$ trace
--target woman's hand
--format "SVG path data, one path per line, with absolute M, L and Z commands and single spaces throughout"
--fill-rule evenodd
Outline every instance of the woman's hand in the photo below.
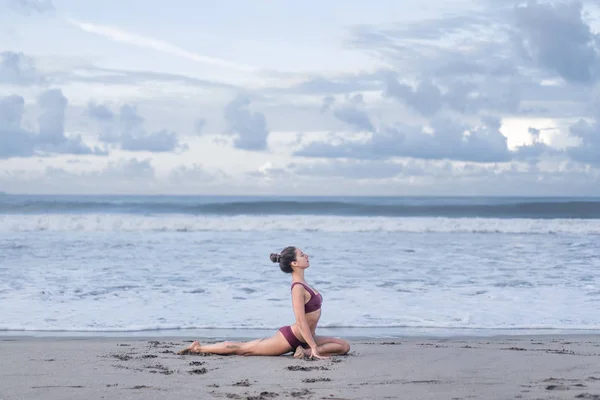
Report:
M 322 359 L 326 359 L 330 357 L 321 356 L 318 351 L 316 345 L 315 347 L 311 347 L 311 358 Z

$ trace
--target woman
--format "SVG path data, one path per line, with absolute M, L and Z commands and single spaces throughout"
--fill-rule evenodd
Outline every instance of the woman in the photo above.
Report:
M 279 254 L 271 254 L 270 258 L 273 263 L 278 263 L 283 273 L 291 273 L 292 279 L 291 296 L 296 322 L 290 326 L 285 326 L 279 329 L 272 337 L 245 342 L 224 342 L 208 345 L 202 345 L 196 340 L 188 347 L 177 354 L 190 354 L 207 353 L 224 355 L 265 356 L 278 356 L 293 351 L 296 358 L 302 358 L 306 357 L 324 359 L 332 355 L 342 355 L 349 352 L 350 346 L 347 341 L 331 337 L 319 336 L 315 334 L 316 328 L 321 315 L 322 295 L 314 291 L 306 284 L 304 272 L 309 266 L 309 257 L 299 249 L 292 246 L 286 248 Z

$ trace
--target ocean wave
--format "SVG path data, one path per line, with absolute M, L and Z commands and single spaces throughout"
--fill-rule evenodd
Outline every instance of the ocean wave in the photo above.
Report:
M 41 213 L 64 214 L 99 213 L 124 214 L 171 214 L 232 216 L 243 215 L 311 215 L 393 217 L 420 217 L 479 218 L 600 219 L 600 200 L 524 200 L 498 199 L 478 202 L 477 199 L 458 200 L 438 199 L 414 199 L 398 198 L 386 199 L 304 200 L 282 200 L 272 199 L 208 201 L 197 198 L 160 198 L 130 199 L 123 197 L 110 200 L 103 198 L 81 198 L 61 197 L 57 198 L 17 197 L 8 196 L 0 198 L 0 214 L 37 214 Z
M 551 330 L 574 331 L 600 331 L 600 324 L 587 325 L 557 324 L 505 325 L 476 325 L 434 324 L 429 325 L 415 324 L 400 324 L 386 325 L 368 324 L 342 325 L 325 323 L 319 325 L 319 329 L 338 330 L 358 330 L 377 329 L 382 331 L 394 329 L 442 330 L 451 331 L 483 331 L 487 330 L 500 331 L 546 331 Z M 17 332 L 73 333 L 135 333 L 169 331 L 226 331 L 230 330 L 241 331 L 276 331 L 280 326 L 207 326 L 198 325 L 186 326 L 169 325 L 163 326 L 97 327 L 75 327 L 61 328 L 40 326 L 34 327 L 0 326 L 0 332 L 6 333 Z
M 371 217 L 307 216 L 280 216 L 273 218 L 265 218 L 258 216 L 195 216 L 183 215 L 155 216 L 98 214 L 68 215 L 47 214 L 43 215 L 0 215 L 0 232 L 72 231 L 81 232 L 176 232 L 184 233 L 197 232 L 264 232 L 271 231 L 338 232 L 355 232 L 457 233 L 546 234 L 600 234 L 600 220 L 555 219 L 551 220 L 529 219 L 423 217 L 399 218 Z

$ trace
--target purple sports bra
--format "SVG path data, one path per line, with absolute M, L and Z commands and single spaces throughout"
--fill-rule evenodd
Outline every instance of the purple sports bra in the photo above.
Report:
M 292 290 L 295 284 L 300 284 L 310 293 L 311 297 L 309 301 L 305 305 L 305 313 L 310 313 L 316 311 L 320 309 L 323 301 L 323 297 L 319 292 L 318 296 L 310 287 L 301 282 L 293 282 L 291 286 Z

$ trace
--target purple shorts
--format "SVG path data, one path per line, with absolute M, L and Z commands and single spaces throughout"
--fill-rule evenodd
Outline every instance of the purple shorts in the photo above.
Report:
M 306 349 L 310 346 L 306 343 L 301 342 L 294 334 L 291 328 L 291 326 L 284 326 L 279 329 L 279 330 L 283 335 L 293 350 L 294 350 L 298 347 L 301 346 Z

